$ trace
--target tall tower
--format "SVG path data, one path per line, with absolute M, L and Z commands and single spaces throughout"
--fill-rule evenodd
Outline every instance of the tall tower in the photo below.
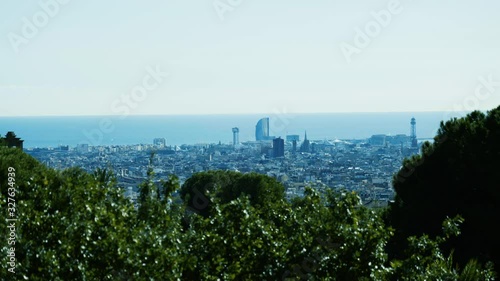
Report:
M 411 133 L 410 135 L 411 147 L 414 148 L 418 147 L 416 132 L 416 122 L 415 118 L 412 118 L 410 123 L 411 125 Z
M 259 141 L 265 140 L 269 139 L 269 118 L 267 117 L 259 120 L 256 126 L 256 134 L 255 132 L 256 140 Z
M 233 137 L 233 145 L 235 146 L 239 144 L 239 129 L 238 127 L 234 127 L 233 129 L 232 127 Z

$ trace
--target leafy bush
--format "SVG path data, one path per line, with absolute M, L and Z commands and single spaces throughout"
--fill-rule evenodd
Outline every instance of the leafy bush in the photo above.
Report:
M 152 168 L 148 172 L 148 178 L 140 187 L 140 198 L 137 207 L 123 195 L 110 170 L 100 170 L 89 174 L 78 168 L 57 171 L 47 168 L 18 149 L 0 147 L 0 183 L 2 187 L 0 207 L 6 211 L 7 167 L 16 168 L 17 206 L 16 278 L 32 280 L 494 280 L 490 264 L 485 267 L 473 259 L 460 272 L 451 259 L 441 253 L 439 245 L 458 234 L 460 218 L 445 221 L 443 237 L 431 238 L 426 235 L 410 238 L 406 254 L 400 259 L 389 260 L 385 247 L 394 230 L 385 226 L 380 215 L 362 206 L 359 197 L 355 193 L 326 191 L 322 194 L 308 187 L 304 197 L 288 201 L 283 198 L 283 186 L 265 175 L 222 172 L 211 172 L 194 175 L 181 189 L 177 177 L 171 177 L 160 185 L 156 184 Z M 0 245 L 2 249 L 0 280 L 14 280 L 5 263 L 7 242 L 4 238 Z M 193 203 L 191 194 L 210 203 L 205 206 L 208 211 L 193 209 L 201 206 Z M 170 200 L 174 192 L 180 189 L 185 202 L 178 205 Z M 6 220 L 0 220 L 1 234 L 7 235 Z M 199 188 L 199 194 L 192 192 L 194 187 Z

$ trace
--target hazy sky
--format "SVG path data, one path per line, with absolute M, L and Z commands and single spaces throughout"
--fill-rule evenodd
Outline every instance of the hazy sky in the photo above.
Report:
M 193 114 L 210 113 L 343 112 L 404 111 L 427 111 L 489 109 L 500 105 L 500 2 L 492 0 L 461 1 L 409 0 L 394 1 L 260 0 L 167 0 L 125 1 L 69 0 L 11 1 L 0 2 L 0 116 L 53 115 Z

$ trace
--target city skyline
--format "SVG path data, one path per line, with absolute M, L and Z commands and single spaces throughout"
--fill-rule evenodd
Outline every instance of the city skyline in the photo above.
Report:
M 283 1 L 232 1 L 218 0 L 195 4 L 188 1 L 154 1 L 149 4 L 93 1 L 42 0 L 28 3 L 8 2 L 0 4 L 0 16 L 3 20 L 0 30 L 0 99 L 0 116 L 47 116 L 241 114 L 358 112 L 404 112 L 489 110 L 500 104 L 500 38 L 494 35 L 500 24 L 500 19 L 496 15 L 500 3 L 489 0 L 450 3 L 428 1 L 390 0 L 384 1 L 296 3 Z
M 415 115 L 406 113 L 367 113 L 363 114 L 349 113 L 330 114 L 304 114 L 281 116 L 263 117 L 259 115 L 235 115 L 230 118 L 223 116 L 184 117 L 156 116 L 132 116 L 122 120 L 118 118 L 114 119 L 99 117 L 22 117 L 0 117 L 0 130 L 12 130 L 26 140 L 26 147 L 53 147 L 69 145 L 87 144 L 96 146 L 103 145 L 121 145 L 159 143 L 174 145 L 218 143 L 231 143 L 234 147 L 244 142 L 267 141 L 280 137 L 290 143 L 296 140 L 300 146 L 302 138 L 318 141 L 345 139 L 366 139 L 373 135 L 380 135 L 395 136 L 403 134 L 408 135 L 416 134 L 419 140 L 431 140 L 436 133 L 441 119 L 447 119 L 446 114 L 434 113 L 419 113 Z M 410 125 L 418 119 L 418 129 Z M 461 117 L 460 114 L 447 117 Z

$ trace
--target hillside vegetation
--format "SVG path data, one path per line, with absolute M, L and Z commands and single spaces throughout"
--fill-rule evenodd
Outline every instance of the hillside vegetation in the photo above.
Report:
M 285 199 L 283 186 L 273 178 L 254 173 L 246 174 L 224 171 L 212 171 L 195 174 L 181 186 L 175 176 L 156 184 L 152 166 L 148 171 L 148 178 L 140 187 L 141 192 L 136 206 L 124 196 L 111 171 L 100 169 L 91 174 L 77 168 L 60 171 L 48 168 L 17 148 L 0 147 L 0 204 L 3 218 L 9 218 L 7 198 L 15 198 L 15 245 L 9 245 L 10 223 L 6 219 L 0 220 L 1 250 L 0 280 L 494 280 L 493 266 L 490 260 L 497 261 L 499 252 L 496 227 L 499 221 L 498 186 L 497 175 L 500 152 L 500 117 L 498 108 L 486 114 L 475 112 L 464 118 L 444 122 L 434 144 L 425 143 L 422 155 L 406 160 L 403 169 L 395 177 L 396 201 L 387 210 L 380 212 L 363 207 L 358 196 L 352 192 L 330 191 L 321 194 L 308 187 L 304 197 L 289 201 Z M 15 248 L 15 273 L 9 272 L 10 248 Z M 13 197 L 7 189 L 13 185 L 16 191 Z

